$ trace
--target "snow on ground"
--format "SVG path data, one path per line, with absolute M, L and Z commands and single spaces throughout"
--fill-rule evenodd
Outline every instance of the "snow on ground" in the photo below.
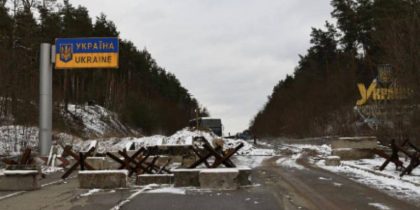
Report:
M 210 132 L 201 131 L 197 130 L 193 130 L 186 128 L 185 128 L 168 137 L 166 137 L 162 140 L 162 144 L 169 145 L 177 145 L 182 144 L 191 145 L 194 137 L 199 137 L 201 136 L 208 140 L 211 140 L 218 137 L 216 135 Z
M 204 137 L 211 145 L 214 139 L 222 139 L 224 143 L 224 148 L 233 148 L 242 143 L 244 144 L 244 147 L 239 150 L 238 155 L 265 156 L 271 156 L 275 154 L 274 149 L 266 149 L 258 148 L 248 142 L 244 140 L 239 140 L 227 139 L 216 136 L 214 133 L 206 131 L 193 130 L 186 128 L 179 131 L 172 135 L 167 137 L 160 135 L 136 138 L 128 137 L 130 138 L 123 138 L 119 139 L 117 143 L 114 142 L 111 146 L 105 142 L 109 140 L 103 140 L 99 142 L 100 147 L 103 145 L 108 145 L 111 149 L 111 151 L 117 151 L 123 149 L 130 149 L 131 145 L 134 143 L 136 149 L 146 146 L 149 147 L 153 146 L 166 145 L 192 145 L 194 137 Z
M 288 150 L 294 153 L 300 153 L 303 151 L 316 151 L 319 155 L 319 157 L 325 157 L 330 155 L 332 150 L 330 146 L 325 144 L 323 145 L 319 145 L 301 144 L 284 144 L 281 149 L 284 150 Z
M 383 163 L 385 159 L 384 159 L 377 156 L 373 159 L 365 159 L 350 161 L 342 161 L 344 164 L 357 167 L 360 168 L 373 171 L 374 170 L 378 170 L 378 169 Z M 401 179 L 405 181 L 417 183 L 420 185 L 420 169 L 416 167 L 416 169 L 412 171 L 411 175 L 406 175 L 399 179 Z M 395 166 L 393 163 L 389 163 L 386 168 L 382 171 L 379 172 L 387 176 L 397 177 L 400 175 L 401 171 L 397 171 L 395 170 Z M 399 159 L 404 163 L 405 167 L 409 164 L 409 160 L 406 160 L 402 158 Z
M 68 112 L 62 110 L 61 114 L 66 121 L 69 127 L 71 127 L 76 130 L 82 130 L 84 131 L 80 134 L 86 137 L 95 137 L 107 135 L 138 135 L 137 132 L 122 124 L 119 120 L 116 114 L 98 105 L 92 106 L 78 106 L 70 104 L 68 107 Z M 0 127 L 0 155 L 18 155 L 22 148 L 28 146 L 33 147 L 37 147 L 38 141 L 38 127 L 15 125 L 4 125 Z M 66 144 L 74 145 L 75 150 L 83 149 L 84 143 L 80 138 L 64 133 L 58 133 L 53 135 L 53 139 Z
M 82 197 L 84 197 L 89 196 L 93 194 L 101 191 L 101 189 L 92 189 L 87 192 L 79 195 Z
M 156 189 L 150 190 L 145 192 L 148 193 L 159 193 L 172 194 L 185 195 L 186 193 L 186 189 L 182 188 L 168 187 L 165 187 Z
M 327 145 L 309 145 L 288 144 L 281 146 L 280 153 L 288 153 L 289 157 L 281 158 L 276 162 L 282 166 L 291 167 L 299 169 L 303 169 L 304 167 L 295 162 L 300 158 L 302 153 L 306 152 L 315 151 L 310 157 L 309 161 L 319 167 L 332 172 L 344 175 L 357 182 L 377 189 L 387 193 L 392 196 L 402 198 L 409 200 L 418 200 L 420 197 L 420 167 L 413 170 L 412 175 L 407 175 L 402 178 L 399 177 L 400 171 L 395 171 L 395 167 L 391 162 L 383 172 L 376 169 L 384 162 L 384 159 L 377 156 L 373 159 L 352 160 L 348 161 L 341 161 L 342 165 L 340 166 L 326 166 L 324 159 L 331 155 L 331 148 Z M 400 160 L 404 162 L 404 166 L 409 163 L 401 158 Z M 374 207 L 380 208 L 379 204 Z
M 233 162 L 236 163 L 238 167 L 246 167 L 255 168 L 259 166 L 261 166 L 262 162 L 266 159 L 270 157 L 266 156 L 245 156 L 239 155 L 241 156 L 236 156 L 232 157 Z
M 391 208 L 383 204 L 379 203 L 369 203 L 368 205 L 372 206 L 380 210 L 391 210 Z
M 69 104 L 67 107 L 67 111 L 63 110 L 61 111 L 61 115 L 70 121 L 76 119 L 82 121 L 84 127 L 84 131 L 86 135 L 91 137 L 98 136 L 102 136 L 111 133 L 117 133 L 128 134 L 132 132 L 129 128 L 121 123 L 118 118 L 116 113 L 114 113 L 107 109 L 98 105 L 94 105 L 90 106 L 86 105 L 82 106 L 73 104 Z
M 391 177 L 387 177 L 379 175 L 363 170 L 343 165 L 337 167 L 333 166 L 325 166 L 324 161 L 320 161 L 316 164 L 322 168 L 329 171 L 345 175 L 351 178 L 352 180 L 380 190 L 385 192 L 390 195 L 395 197 L 404 198 L 410 200 L 418 200 L 420 197 L 420 186 L 414 184 L 406 181 L 404 179 L 400 179 L 398 175 Z M 420 184 L 420 176 L 413 176 L 412 179 L 416 178 L 418 183 Z
M 302 170 L 306 168 L 301 165 L 300 165 L 295 161 L 300 158 L 301 154 L 296 154 L 291 157 L 288 157 L 280 158 L 275 162 L 279 165 L 288 168 L 293 168 Z
M 62 172 L 65 170 L 61 167 L 47 166 L 42 166 L 42 172 L 45 174 L 49 174 L 58 172 Z
M 224 139 L 224 146 L 227 148 L 233 148 L 237 146 L 238 144 L 242 143 L 245 145 L 238 151 L 238 155 L 242 155 L 259 156 L 271 156 L 275 155 L 275 153 L 274 149 L 268 149 L 258 148 L 252 144 L 244 140 L 238 139 Z
M 244 145 L 235 156 L 243 156 L 238 158 L 238 165 L 255 167 L 261 164 L 261 163 L 266 157 L 275 155 L 275 151 L 271 149 L 258 148 L 254 145 L 244 140 L 225 139 L 217 136 L 213 133 L 208 131 L 190 130 L 192 129 L 185 128 L 170 136 L 155 135 L 146 137 L 102 138 L 84 140 L 65 133 L 54 134 L 54 138 L 59 144 L 66 145 L 72 145 L 74 151 L 88 151 L 91 147 L 96 147 L 98 153 L 113 152 L 125 149 L 127 150 L 138 149 L 142 147 L 148 147 L 164 145 L 192 145 L 195 137 L 204 137 L 212 146 L 215 139 L 221 139 L 224 144 L 224 149 L 234 148 L 241 143 Z M 32 147 L 37 147 L 38 141 L 38 129 L 35 127 L 11 126 L 0 127 L 0 155 L 5 155 L 18 154 L 21 147 L 26 144 Z M 43 171 L 47 173 L 61 169 L 51 168 L 47 168 Z M 59 157 L 63 151 L 62 147 L 58 147 L 57 153 Z

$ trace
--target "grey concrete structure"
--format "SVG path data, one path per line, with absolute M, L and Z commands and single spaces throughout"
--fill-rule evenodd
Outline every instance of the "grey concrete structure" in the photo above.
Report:
M 119 168 L 121 164 L 112 159 L 108 157 L 106 157 L 105 161 L 105 165 L 106 169 L 111 170 L 115 170 Z
M 161 167 L 167 163 L 168 161 L 172 162 L 172 158 L 168 156 L 159 156 L 159 157 L 156 162 L 155 164 L 160 167 Z
M 238 181 L 240 186 L 242 186 L 251 185 L 252 183 L 251 179 L 252 169 L 247 167 L 241 167 L 243 168 L 238 168 L 239 172 Z
M 214 181 L 218 181 L 219 177 L 224 177 L 226 173 L 234 172 L 238 174 L 234 178 L 235 186 L 244 186 L 252 184 L 251 180 L 251 176 L 252 170 L 247 167 L 243 167 L 239 168 L 226 168 L 204 169 L 176 169 L 172 171 L 174 175 L 173 182 L 175 187 L 204 187 L 201 183 L 201 174 L 204 170 L 205 176 L 203 183 L 205 181 L 204 188 L 208 188 L 207 182 L 206 180 Z M 219 183 L 218 185 L 217 182 L 215 186 L 219 185 L 223 187 L 217 189 L 221 189 L 224 187 Z M 223 183 L 225 178 L 221 178 Z M 215 177 L 210 179 L 210 176 Z M 231 175 L 226 175 L 229 177 Z
M 79 171 L 78 175 L 79 187 L 85 189 L 92 189 L 97 188 L 102 189 L 125 188 L 127 187 L 127 183 L 128 171 L 126 170 L 96 170 L 94 171 Z
M 174 175 L 172 174 L 143 174 L 138 176 L 137 175 L 136 184 L 139 185 L 158 184 L 172 184 L 174 180 Z
M 102 170 L 111 169 L 108 166 L 108 161 L 106 161 L 106 157 L 87 157 L 85 161 L 91 166 L 95 169 L 98 170 Z
M 338 156 L 328 156 L 325 160 L 325 165 L 330 166 L 339 166 L 341 163 L 341 158 Z
M 239 188 L 239 180 L 238 182 L 239 170 L 237 169 L 228 169 L 222 168 L 220 169 L 206 169 L 202 170 L 199 174 L 199 177 L 200 187 L 204 189 L 225 190 L 235 190 Z
M 185 155 L 187 156 L 183 156 L 181 166 L 184 167 L 188 167 L 195 163 L 197 159 L 197 156 L 195 155 Z
M 39 176 L 39 171 L 35 170 L 14 170 L 16 171 L 10 170 L 11 171 L 6 170 L 3 175 L 0 176 L 0 191 L 27 191 L 40 189 L 40 183 L 38 182 Z
M 171 171 L 174 173 L 174 186 L 177 187 L 199 187 L 200 185 L 199 178 L 199 174 L 201 170 L 202 169 L 176 169 Z
M 340 149 L 344 148 L 359 149 L 374 149 L 378 147 L 377 138 L 375 137 L 341 137 L 337 139 L 332 141 L 331 144 L 332 149 Z
M 374 158 L 374 153 L 369 149 L 352 149 L 348 148 L 346 149 L 333 149 L 332 151 L 332 155 L 334 156 L 338 156 L 342 159 L 340 160 L 351 160 L 366 159 L 370 159 Z

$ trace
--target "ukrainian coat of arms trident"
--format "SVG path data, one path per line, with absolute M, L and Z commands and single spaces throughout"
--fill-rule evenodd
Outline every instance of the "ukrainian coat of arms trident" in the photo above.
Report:
M 60 47 L 60 60 L 66 63 L 72 60 L 73 58 L 73 45 L 71 44 L 61 44 Z

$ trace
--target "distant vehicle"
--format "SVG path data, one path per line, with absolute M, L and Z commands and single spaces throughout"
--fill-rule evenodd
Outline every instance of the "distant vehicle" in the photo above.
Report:
M 222 132 L 223 128 L 221 119 L 216 118 L 200 117 L 202 118 L 194 119 L 190 120 L 189 125 L 191 127 L 196 127 L 198 122 L 199 129 L 200 128 L 205 128 L 209 129 L 214 133 L 219 136 L 222 136 Z

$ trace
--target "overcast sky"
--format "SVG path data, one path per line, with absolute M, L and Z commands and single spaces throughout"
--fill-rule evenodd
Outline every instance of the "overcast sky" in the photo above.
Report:
M 180 81 L 201 104 L 208 108 L 212 116 L 222 118 L 225 128 L 225 135 L 229 132 L 234 133 L 246 129 L 249 125 L 250 121 L 264 105 L 274 86 L 288 74 L 292 74 L 298 61 L 298 54 L 304 54 L 309 46 L 311 27 L 322 27 L 326 20 L 330 19 L 331 6 L 329 0 L 173 0 L 70 0 L 75 5 L 83 5 L 89 9 L 91 16 L 96 17 L 102 12 L 106 14 L 110 20 L 115 22 L 121 34 L 120 38 L 131 40 L 140 49 L 147 48 L 160 66 L 175 74 Z

